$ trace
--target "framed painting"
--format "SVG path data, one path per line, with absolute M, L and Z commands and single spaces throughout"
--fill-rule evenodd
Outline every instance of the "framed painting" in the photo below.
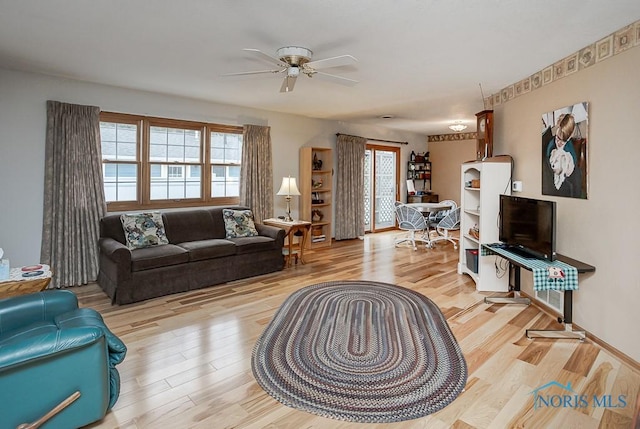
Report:
M 588 102 L 582 102 L 542 114 L 542 139 L 541 143 L 542 155 L 542 194 L 547 195 L 586 199 L 587 195 L 588 173 L 587 169 L 588 137 Z

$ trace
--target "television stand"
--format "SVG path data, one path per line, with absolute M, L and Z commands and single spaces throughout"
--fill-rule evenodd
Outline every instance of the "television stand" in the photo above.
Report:
M 520 277 L 521 276 L 520 267 L 515 265 L 510 265 L 514 267 L 514 284 L 512 292 L 514 297 L 485 297 L 484 302 L 488 304 L 513 304 L 530 305 L 532 300 L 526 297 L 522 297 L 520 294 L 520 286 L 521 282 Z
M 530 305 L 531 301 L 529 298 L 521 296 L 520 283 L 521 285 L 521 277 L 520 266 L 512 263 L 512 261 L 505 257 L 510 263 L 510 267 L 514 267 L 514 284 L 512 292 L 514 297 L 485 297 L 484 302 L 488 304 L 513 304 Z M 491 253 L 496 253 L 492 250 L 497 248 L 510 253 L 521 257 L 527 259 L 532 257 L 528 254 L 520 249 L 500 244 L 496 244 L 494 245 L 482 245 L 486 248 L 491 249 Z M 502 257 L 502 251 L 500 255 Z
M 531 258 L 524 259 L 508 249 L 482 244 L 482 250 L 491 253 L 496 254 L 509 262 L 510 266 L 514 268 L 514 298 L 485 298 L 485 303 L 508 304 L 530 304 L 530 299 L 520 297 L 521 275 L 521 268 L 532 270 L 531 265 L 527 263 L 527 259 L 540 263 L 541 259 Z M 564 329 L 558 330 L 540 330 L 526 329 L 526 335 L 529 338 L 577 339 L 583 341 L 586 337 L 585 331 L 574 331 L 572 323 L 572 302 L 573 290 L 569 289 L 564 289 L 564 301 L 563 316 L 558 318 L 559 322 L 564 324 Z M 575 268 L 580 273 L 595 272 L 595 267 L 563 255 L 557 253 L 556 260 L 562 262 Z

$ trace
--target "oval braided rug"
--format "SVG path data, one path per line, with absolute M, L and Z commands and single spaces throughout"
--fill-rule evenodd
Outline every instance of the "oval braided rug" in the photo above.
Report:
M 364 281 L 341 281 L 316 284 L 299 290 L 286 299 L 255 345 L 252 357 L 253 374 L 264 390 L 285 405 L 325 417 L 356 422 L 392 422 L 418 418 L 442 409 L 458 396 L 466 384 L 467 368 L 464 357 L 439 308 L 425 296 L 405 288 L 383 283 Z

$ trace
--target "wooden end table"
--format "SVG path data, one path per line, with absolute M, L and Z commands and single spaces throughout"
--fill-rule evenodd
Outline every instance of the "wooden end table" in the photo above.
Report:
M 23 271 L 23 268 L 30 268 L 28 267 L 23 267 L 11 268 L 10 272 L 10 276 L 8 279 L 0 281 L 0 299 L 38 292 L 45 290 L 51 281 L 52 273 L 49 266 L 44 264 L 37 264 L 42 266 L 40 269 L 28 271 Z M 24 277 L 23 273 L 30 273 L 41 272 L 43 273 L 32 277 Z
M 306 240 L 311 228 L 311 222 L 308 221 L 296 220 L 289 222 L 276 218 L 271 218 L 263 220 L 263 224 L 278 227 L 285 230 L 285 236 L 287 239 L 287 243 L 283 251 L 287 257 L 287 266 L 291 266 L 291 260 L 292 256 L 295 257 L 296 265 L 299 257 L 300 261 L 304 265 L 304 250 Z M 296 232 L 301 232 L 302 236 L 300 242 L 296 244 L 293 243 L 293 238 Z

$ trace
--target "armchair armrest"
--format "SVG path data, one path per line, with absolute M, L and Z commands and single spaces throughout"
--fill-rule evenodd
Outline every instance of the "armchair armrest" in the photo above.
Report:
M 16 333 L 0 340 L 2 351 L 0 355 L 0 372 L 14 366 L 21 365 L 30 361 L 62 353 L 92 344 L 104 337 L 103 333 L 99 328 L 90 326 L 65 329 L 59 329 L 54 325 L 42 326 Z
M 91 326 L 98 329 L 105 335 L 109 358 L 109 363 L 112 368 L 123 361 L 125 357 L 127 349 L 125 344 L 117 336 L 112 333 L 106 325 L 101 315 L 93 309 L 89 308 L 80 308 L 69 313 L 63 314 L 56 318 L 56 323 L 61 330 L 65 329 Z
M 75 294 L 67 290 L 50 290 L 37 293 L 7 298 L 0 301 L 0 335 L 6 332 L 12 331 L 25 325 L 40 321 L 52 321 L 58 315 L 78 308 L 78 302 Z

